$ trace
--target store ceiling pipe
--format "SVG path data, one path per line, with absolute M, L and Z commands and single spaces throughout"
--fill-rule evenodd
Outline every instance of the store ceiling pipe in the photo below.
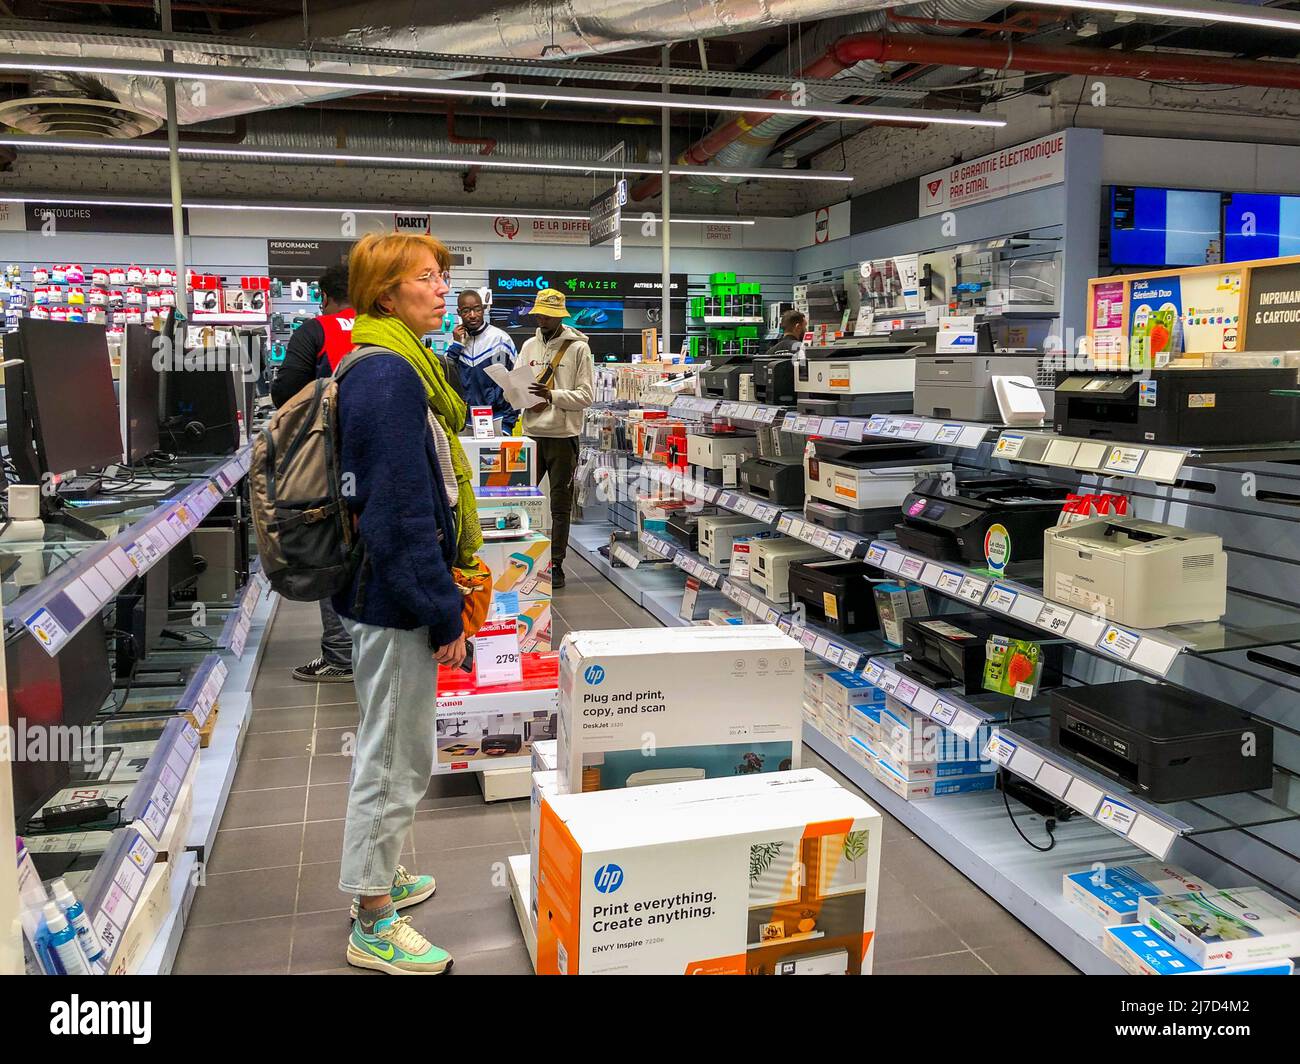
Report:
M 893 30 L 888 13 L 878 10 L 842 19 L 829 20 L 815 25 L 794 45 L 763 66 L 763 72 L 792 71 L 792 80 L 831 79 L 846 81 L 844 89 L 805 88 L 810 102 L 838 103 L 860 93 L 883 75 L 880 64 L 870 61 L 844 63 L 835 55 L 834 48 L 838 41 Z M 678 162 L 732 169 L 750 169 L 763 165 L 779 136 L 808 120 L 798 116 L 745 114 L 722 122 L 679 157 Z M 914 4 L 894 9 L 907 15 L 936 20 L 925 31 L 942 34 L 963 32 L 961 28 L 947 23 L 984 19 L 1003 9 L 1006 4 L 995 0 L 936 0 L 930 3 Z M 696 191 L 717 191 L 738 179 L 691 178 L 690 187 Z M 632 190 L 633 198 L 639 200 L 658 194 L 661 184 L 659 177 L 640 182 Z M 799 55 L 816 55 L 812 63 L 798 70 Z M 771 93 L 774 98 L 790 97 L 790 93 Z
M 1300 88 L 1300 64 L 1278 61 L 1218 59 L 1184 53 L 1121 52 L 1083 47 L 1043 47 L 1007 41 L 937 35 L 905 35 L 896 32 L 851 35 L 835 42 L 803 74 L 807 77 L 829 78 L 864 64 L 910 64 L 1142 79 L 1182 80 L 1202 84 L 1289 88 Z M 758 148 L 771 147 L 756 138 L 759 129 L 785 117 L 746 114 L 724 124 L 687 149 L 681 159 L 700 166 L 723 158 L 723 154 L 732 144 L 749 143 Z M 650 178 L 632 187 L 632 198 L 640 200 L 658 193 L 659 178 Z M 738 165 L 729 158 L 728 166 Z
M 575 58 L 697 38 L 742 33 L 893 6 L 890 0 L 581 0 L 563 0 L 543 5 L 534 0 L 481 0 L 474 15 L 466 17 L 460 4 L 381 0 L 310 14 L 292 18 L 263 24 L 248 32 L 260 44 L 334 43 L 418 53 L 443 53 L 522 59 Z M 332 98 L 340 93 L 326 88 L 232 81 L 203 83 L 203 93 L 178 92 L 179 122 L 189 124 Z M 166 114 L 163 81 L 148 75 L 101 75 L 100 80 L 123 104 L 146 114 Z M 44 55 L 157 60 L 157 49 L 148 43 L 128 47 L 84 44 L 65 33 L 53 33 L 40 44 Z M 317 61 L 310 69 L 361 76 L 447 76 L 446 72 L 404 68 L 397 53 L 390 62 L 352 63 Z M 213 63 L 211 54 L 174 50 L 177 62 Z M 19 52 L 31 47 L 32 36 L 20 40 L 0 40 L 0 51 Z M 254 61 L 228 55 L 219 62 L 229 74 Z
M 987 69 L 1089 76 L 1186 81 L 1201 84 L 1300 89 L 1300 64 L 1282 61 L 1219 59 L 1207 56 L 1173 52 L 1121 52 L 1083 47 L 1046 47 L 1012 42 L 967 38 L 936 38 L 916 35 L 876 34 L 841 40 L 832 47 L 835 60 L 843 64 L 866 62 L 961 66 Z

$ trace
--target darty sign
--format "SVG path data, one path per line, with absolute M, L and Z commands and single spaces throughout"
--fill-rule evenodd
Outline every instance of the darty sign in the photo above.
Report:
M 1064 181 L 1066 134 L 1058 132 L 926 175 L 919 180 L 919 215 L 924 216 L 1050 186 Z

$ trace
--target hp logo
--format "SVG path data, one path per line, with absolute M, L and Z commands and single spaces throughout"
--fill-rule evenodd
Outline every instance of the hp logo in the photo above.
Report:
M 611 863 L 600 866 L 595 873 L 594 884 L 597 890 L 603 894 L 613 893 L 622 885 L 624 877 L 623 870 L 616 864 Z
M 590 665 L 584 672 L 584 678 L 586 682 L 592 685 L 598 685 L 603 682 L 605 675 L 605 671 L 603 667 L 598 665 Z

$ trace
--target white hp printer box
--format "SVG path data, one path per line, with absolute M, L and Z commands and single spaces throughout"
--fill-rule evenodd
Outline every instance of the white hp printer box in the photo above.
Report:
M 640 791 L 544 796 L 541 818 L 537 971 L 541 974 L 861 974 L 870 973 L 878 891 L 881 817 L 870 804 L 815 770 L 721 778 L 700 784 L 644 788 Z
M 623 630 L 569 633 L 560 648 L 558 769 L 562 794 L 785 770 L 799 767 L 804 675 L 802 646 L 770 625 Z
M 558 740 L 540 740 L 533 742 L 531 746 L 532 756 L 532 764 L 531 768 L 533 772 L 552 771 L 557 768 L 558 748 Z

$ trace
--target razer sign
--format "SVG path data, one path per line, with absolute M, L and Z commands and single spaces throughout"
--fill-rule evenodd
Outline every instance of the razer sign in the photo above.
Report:
M 546 288 L 557 289 L 570 297 L 617 298 L 660 296 L 662 289 L 661 277 L 657 275 L 625 273 L 565 272 L 543 270 L 489 271 L 489 286 L 493 292 L 505 295 L 532 294 Z M 670 293 L 683 298 L 687 290 L 687 277 L 683 274 L 673 274 L 671 278 Z

